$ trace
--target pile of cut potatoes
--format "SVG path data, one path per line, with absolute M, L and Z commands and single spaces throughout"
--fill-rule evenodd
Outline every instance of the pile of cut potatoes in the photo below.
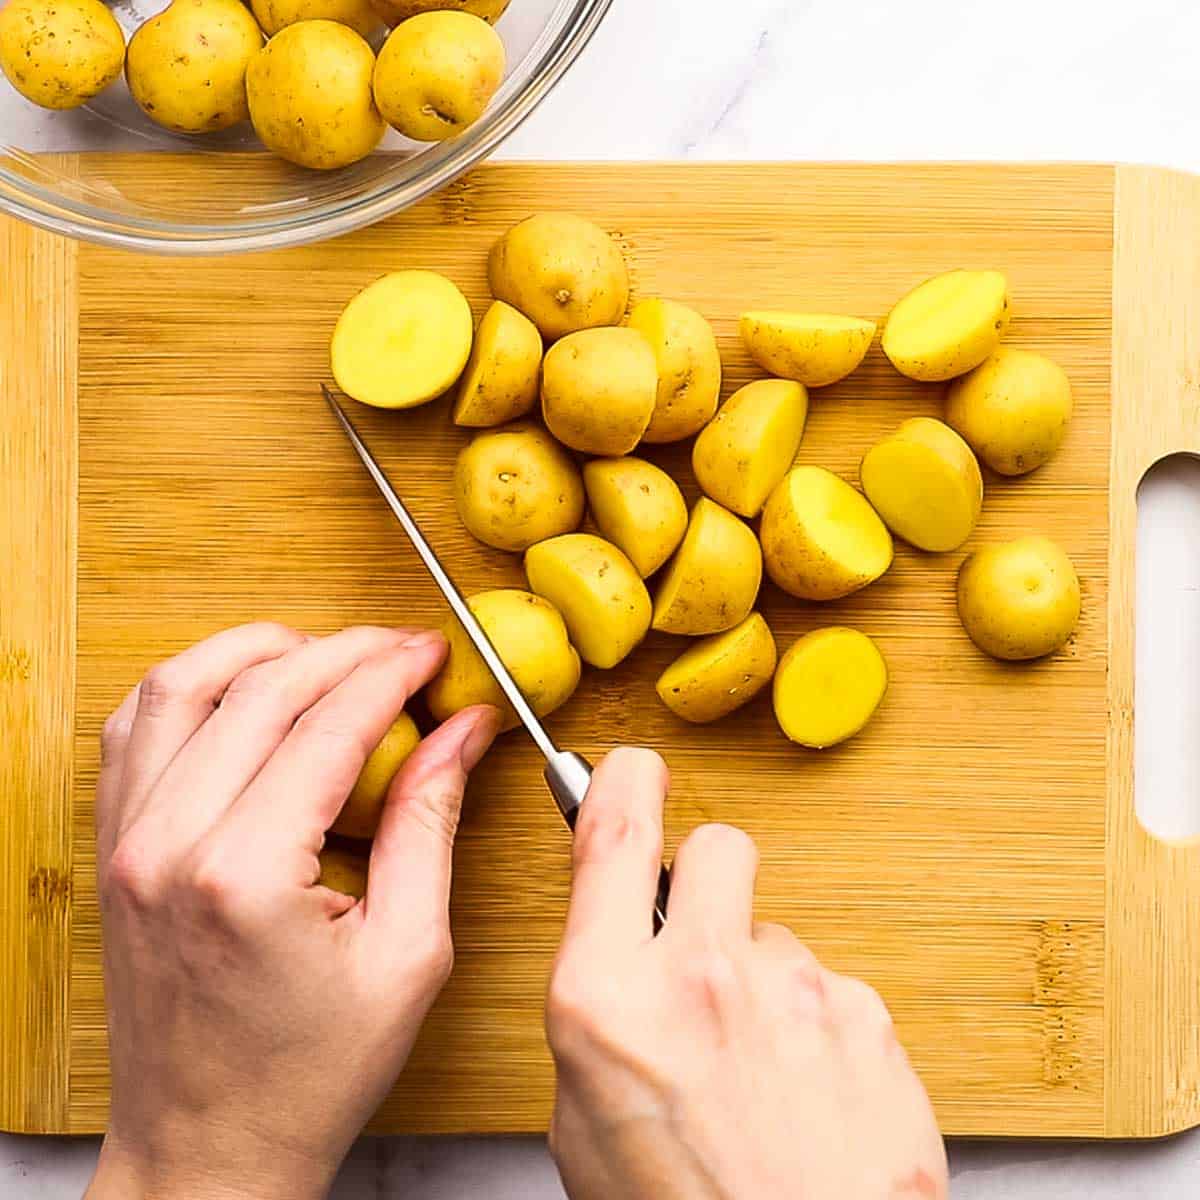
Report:
M 505 46 L 492 25 L 504 12 L 509 0 L 247 0 L 173 0 L 136 30 L 126 47 L 122 29 L 102 0 L 9 0 L 0 10 L 0 67 L 19 93 L 43 107 L 67 110 L 87 103 L 124 73 L 133 98 L 150 119 L 177 134 L 202 134 L 224 130 L 249 119 L 261 143 L 279 156 L 305 167 L 326 170 L 346 166 L 373 152 L 389 125 L 412 140 L 435 143 L 459 135 L 481 116 L 505 76 Z
M 693 639 L 655 684 L 660 702 L 689 723 L 719 721 L 773 683 L 774 712 L 783 735 L 800 746 L 819 750 L 846 741 L 865 727 L 888 691 L 888 667 L 877 644 L 862 631 L 837 625 L 814 630 L 781 651 L 756 605 L 764 576 L 803 602 L 834 601 L 868 586 L 889 571 L 896 536 L 925 553 L 952 552 L 971 536 L 985 499 L 981 462 L 999 477 L 1022 475 L 1046 463 L 1063 441 L 1072 410 L 1071 384 L 1059 366 L 1041 354 L 1001 345 L 1011 312 L 1007 279 L 995 270 L 954 270 L 925 281 L 894 305 L 882 332 L 882 351 L 901 374 L 945 389 L 944 420 L 913 416 L 866 452 L 855 484 L 817 465 L 796 465 L 812 394 L 856 371 L 875 339 L 875 323 L 852 315 L 751 310 L 739 319 L 744 348 L 765 374 L 721 401 L 722 363 L 713 329 L 703 315 L 671 299 L 650 297 L 629 304 L 628 272 L 620 248 L 603 229 L 576 215 L 542 212 L 509 229 L 488 255 L 491 302 L 476 329 L 462 291 L 442 275 L 422 270 L 397 271 L 370 284 L 347 304 L 331 337 L 331 368 L 343 393 L 385 410 L 413 408 L 453 390 L 453 421 L 474 432 L 447 482 L 463 525 L 482 544 L 522 556 L 528 590 L 498 589 L 471 596 L 468 603 L 537 713 L 544 716 L 570 700 L 584 666 L 609 671 L 635 652 L 650 630 Z M 981 651 L 1004 660 L 1025 660 L 1052 654 L 1068 641 L 1080 617 L 1080 585 L 1070 558 L 1046 537 L 1028 536 L 971 553 L 958 570 L 958 610 L 964 629 Z M 518 721 L 462 630 L 451 621 L 446 668 L 426 689 L 430 711 L 439 721 L 471 703 L 494 703 L 511 729 Z M 676 480 L 636 452 L 639 446 L 692 439 L 692 467 L 703 494 L 689 511 Z

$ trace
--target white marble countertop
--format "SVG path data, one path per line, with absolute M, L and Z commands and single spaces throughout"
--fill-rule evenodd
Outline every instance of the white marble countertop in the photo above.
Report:
M 1077 0 L 857 0 L 615 0 L 611 14 L 578 65 L 501 153 L 520 158 L 1081 159 L 1151 161 L 1200 171 L 1200 6 L 1193 0 L 1142 0 L 1138 4 Z M 1200 1195 L 1200 1133 L 1152 1144 L 958 1143 L 951 1147 L 956 1200 L 1187 1200 Z M 409 1200 L 561 1200 L 562 1192 L 540 1140 L 366 1139 L 356 1147 L 335 1188 L 336 1200 L 394 1197 Z M 96 1141 L 0 1137 L 0 1196 L 5 1200 L 63 1200 L 80 1195 L 95 1159 Z M 1167 601 L 1190 597 L 1184 616 L 1197 631 L 1197 645 L 1187 652 L 1191 680 L 1200 679 L 1200 607 L 1194 580 L 1180 575 L 1166 582 Z M 1176 753 L 1181 772 L 1197 765 Z M 1172 520 L 1169 494 L 1160 516 Z

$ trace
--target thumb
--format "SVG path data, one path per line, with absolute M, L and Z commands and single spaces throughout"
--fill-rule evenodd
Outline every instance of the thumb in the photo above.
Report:
M 460 711 L 425 739 L 407 760 L 390 786 L 371 852 L 365 908 L 366 923 L 386 930 L 391 938 L 402 924 L 417 930 L 448 917 L 453 848 L 467 776 L 486 753 L 498 731 L 502 714 L 492 706 L 480 705 Z

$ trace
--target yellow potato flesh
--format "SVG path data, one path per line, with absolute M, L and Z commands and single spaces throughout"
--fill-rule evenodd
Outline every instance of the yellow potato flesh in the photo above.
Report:
M 699 314 L 689 307 L 670 301 L 651 299 L 638 303 L 630 313 L 628 325 L 642 334 L 650 344 L 657 362 L 658 383 L 655 409 L 642 439 L 651 444 L 672 442 L 691 436 L 703 428 L 716 412 L 720 392 L 722 372 L 720 356 L 712 326 Z
M 375 836 L 391 782 L 403 764 L 421 741 L 420 733 L 411 718 L 403 712 L 368 757 L 346 802 L 331 828 L 333 833 L 352 838 L 369 839 Z
M 433 272 L 416 270 L 391 273 L 369 285 L 349 302 L 337 322 L 331 342 L 331 368 L 340 389 L 355 400 L 375 407 L 393 409 L 411 408 L 431 401 L 452 387 L 468 362 L 473 336 L 473 319 L 464 295 L 450 280 Z M 289 26 L 278 38 L 302 26 Z
M 808 408 L 806 387 L 790 380 L 759 380 L 738 390 L 724 404 L 713 421 L 701 431 L 693 446 L 692 467 L 701 488 L 714 500 L 744 517 L 757 515 L 769 495 L 791 468 L 803 435 Z
M 470 13 L 493 24 L 504 12 L 511 0 L 369 0 L 382 20 L 393 27 L 418 14 L 436 11 L 454 11 Z
M 560 442 L 582 453 L 609 456 L 626 454 L 637 445 L 653 413 L 657 387 L 655 358 L 647 340 L 629 328 L 597 328 L 578 331 L 557 341 L 544 358 L 541 390 L 543 418 L 548 429 Z
M 301 20 L 322 19 L 334 21 L 347 26 L 366 39 L 382 25 L 381 19 L 371 6 L 369 0 L 252 0 L 251 7 L 263 31 L 270 36 L 288 25 Z
M 548 342 L 585 328 L 617 325 L 624 315 L 629 291 L 628 272 L 620 249 L 604 230 L 591 222 L 567 213 L 534 214 L 508 231 L 491 249 L 488 260 L 488 283 L 493 296 L 512 305 L 531 319 Z
M 536 405 L 543 348 L 540 335 L 531 321 L 509 305 L 496 300 L 486 311 L 477 328 L 471 354 L 459 384 L 453 415 L 455 424 L 467 427 L 493 427 L 527 414 Z
M 950 551 L 963 543 L 974 529 L 982 506 L 983 484 L 977 461 L 969 446 L 949 426 L 930 418 L 914 418 L 904 422 L 896 432 L 873 447 L 864 457 L 859 471 L 865 495 L 891 531 L 919 549 L 934 552 Z
M 572 642 L 585 662 L 602 669 L 614 668 L 641 642 L 650 626 L 651 604 L 648 592 L 633 564 L 615 545 L 593 535 L 576 532 L 537 543 L 526 552 L 524 563 L 530 589 L 554 605 L 562 615 Z
M 767 623 L 759 613 L 753 613 L 732 629 L 702 640 L 686 651 L 663 672 L 656 684 L 656 692 L 666 707 L 681 718 L 693 723 L 705 723 L 717 720 L 747 703 L 770 681 L 776 666 L 776 645 Z
M 1081 606 L 1080 580 L 1070 559 L 1056 543 L 1045 537 L 1030 536 L 979 550 L 965 560 L 958 575 L 957 598 L 959 617 L 971 640 L 984 652 L 999 659 L 1016 661 L 1043 657 L 1061 648 L 1071 637 L 1079 621 Z
M 337 847 L 325 847 L 318 854 L 320 871 L 318 883 L 322 886 L 360 900 L 365 896 L 368 882 L 368 856 Z
M 849 594 L 876 580 L 889 568 L 894 553 L 890 533 L 865 498 L 841 478 L 817 466 L 795 467 L 770 495 L 764 508 L 760 531 L 765 565 L 772 580 L 790 594 L 806 600 L 833 600 Z
M 21 96 L 43 107 L 62 111 L 81 106 L 105 89 L 119 76 L 125 58 L 125 40 L 120 26 L 101 0 L 57 0 L 52 5 L 43 0 L 10 0 L 0 8 L 0 68 Z
M 643 578 L 648 577 L 667 561 L 677 548 L 687 529 L 688 511 L 677 484 L 660 468 L 639 458 L 626 456 L 590 460 L 582 470 L 590 513 L 602 535 L 623 551 Z
M 782 657 L 775 675 L 773 695 L 775 713 L 782 732 L 792 741 L 809 748 L 824 749 L 844 741 L 861 731 L 877 710 L 887 690 L 888 680 L 886 662 L 873 640 L 855 629 L 832 627 L 811 632 L 797 641 Z
M 890 313 L 882 338 L 884 352 L 899 372 L 913 379 L 928 382 L 946 381 L 978 366 L 996 348 L 1010 317 L 1007 281 L 1001 272 L 956 270 L 930 279 L 902 298 Z
M 758 595 L 762 572 L 762 554 L 752 531 L 738 517 L 703 496 L 693 508 L 687 532 L 658 590 L 653 607 L 652 627 L 658 631 L 696 636 L 719 633 L 742 622 L 750 612 Z
M 549 602 L 531 593 L 515 589 L 502 589 L 477 594 L 467 600 L 470 608 L 537 716 L 547 716 L 567 701 L 578 686 L 581 668 L 578 654 L 571 645 L 563 618 Z M 431 714 L 440 722 L 464 708 L 478 704 L 491 704 L 503 712 L 501 730 L 513 730 L 521 722 L 457 620 L 450 620 L 444 628 L 450 651 L 442 670 L 428 686 L 425 693 Z
M 461 134 L 482 115 L 503 79 L 506 62 L 504 45 L 496 31 L 480 18 L 464 12 L 440 11 L 417 15 L 395 27 L 380 51 L 373 76 L 374 99 L 383 118 L 400 133 L 419 142 L 439 142 Z
M 999 474 L 1011 476 L 1027 473 L 1044 464 L 1056 453 L 1064 439 L 1073 408 L 1071 385 L 1063 369 L 1043 355 L 1023 350 L 1001 347 L 974 370 L 953 382 L 947 391 L 946 420 L 970 444 L 982 461 Z
M 876 328 L 873 322 L 857 318 L 835 315 L 764 311 L 744 313 L 740 320 L 740 331 L 744 345 L 751 356 L 762 368 L 779 377 L 796 381 L 808 387 L 822 387 L 837 382 L 855 370 L 862 362 L 873 340 Z
M 460 519 L 471 534 L 486 545 L 518 554 L 537 542 L 574 530 L 583 518 L 584 490 L 575 463 L 543 429 L 530 423 L 522 422 L 476 436 L 457 458 L 454 479 L 455 500 Z

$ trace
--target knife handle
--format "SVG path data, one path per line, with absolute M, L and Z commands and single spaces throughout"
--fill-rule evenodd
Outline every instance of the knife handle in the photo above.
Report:
M 583 756 L 567 751 L 560 751 L 548 760 L 544 773 L 547 784 L 568 827 L 574 831 L 579 812 L 590 785 L 592 768 Z M 654 932 L 658 934 L 666 920 L 670 888 L 670 873 L 664 864 L 660 869 L 654 908 Z

